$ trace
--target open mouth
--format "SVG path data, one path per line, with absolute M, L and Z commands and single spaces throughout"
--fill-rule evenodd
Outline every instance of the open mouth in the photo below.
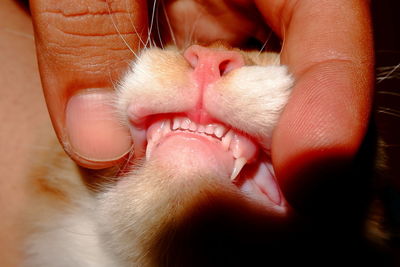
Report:
M 196 123 L 185 116 L 175 115 L 168 116 L 162 115 L 149 120 L 146 127 L 136 127 L 131 125 L 131 132 L 135 142 L 135 151 L 136 157 L 145 157 L 147 161 L 155 158 L 168 163 L 178 170 L 185 171 L 212 169 L 220 175 L 225 176 L 245 194 L 250 198 L 263 205 L 282 213 L 286 211 L 286 203 L 279 189 L 269 157 L 252 138 L 232 128 L 217 122 L 206 124 Z

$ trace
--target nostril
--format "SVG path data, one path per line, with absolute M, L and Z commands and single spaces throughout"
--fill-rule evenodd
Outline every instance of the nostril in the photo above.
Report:
M 225 60 L 221 62 L 219 66 L 220 77 L 221 76 L 222 76 L 231 70 L 228 68 L 229 62 L 229 60 Z
M 192 68 L 196 68 L 197 64 L 198 64 L 199 58 L 198 54 L 194 51 L 186 51 L 184 55 L 184 56 L 188 62 L 191 66 Z
M 241 55 L 239 54 L 235 54 L 238 52 L 232 52 L 232 54 L 228 54 L 226 59 L 222 59 L 221 63 L 219 64 L 219 68 L 220 76 L 226 75 L 228 73 L 233 70 L 241 67 L 244 66 L 244 61 Z

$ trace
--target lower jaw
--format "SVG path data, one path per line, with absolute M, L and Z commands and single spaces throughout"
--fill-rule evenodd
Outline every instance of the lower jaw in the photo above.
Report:
M 213 177 L 217 177 L 229 183 L 234 161 L 231 152 L 221 150 L 219 144 L 213 143 L 206 139 L 192 134 L 181 133 L 165 137 L 161 142 L 154 147 L 149 160 L 153 161 L 157 161 L 157 165 L 176 173 L 176 178 L 188 177 L 190 182 L 190 178 L 202 177 L 193 174 L 211 175 Z M 260 157 L 259 161 L 254 162 L 243 169 L 242 173 L 236 180 L 232 182 L 235 186 L 242 194 L 255 203 L 263 207 L 268 212 L 276 214 L 278 216 L 285 216 L 288 212 L 288 206 L 280 191 L 275 179 L 273 172 L 268 168 L 273 168 L 267 160 Z M 256 173 L 261 172 L 268 172 L 269 180 L 261 182 L 256 178 L 245 178 L 248 177 L 257 177 Z

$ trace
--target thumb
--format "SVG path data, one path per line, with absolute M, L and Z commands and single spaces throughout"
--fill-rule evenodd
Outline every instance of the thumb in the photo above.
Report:
M 37 0 L 30 3 L 34 27 L 39 67 L 46 100 L 52 121 L 58 137 L 67 152 L 80 165 L 91 168 L 102 168 L 112 166 L 131 149 L 131 140 L 128 130 L 120 126 L 112 110 L 113 86 L 127 67 L 130 59 L 134 57 L 133 51 L 137 50 L 141 39 L 140 33 L 146 33 L 147 9 L 145 0 L 128 1 L 120 0 L 110 2 L 106 1 Z

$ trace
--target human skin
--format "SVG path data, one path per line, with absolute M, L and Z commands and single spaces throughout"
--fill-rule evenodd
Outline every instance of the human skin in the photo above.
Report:
M 29 14 L 13 0 L 3 0 L 0 5 L 0 63 L 0 114 L 1 120 L 0 143 L 0 208 L 1 212 L 0 229 L 0 266 L 9 267 L 20 266 L 21 253 L 21 215 L 27 204 L 27 194 L 29 189 L 26 185 L 30 165 L 33 161 L 34 150 L 43 149 L 37 141 L 43 130 L 51 131 L 47 112 L 41 88 L 35 53 L 33 30 Z

